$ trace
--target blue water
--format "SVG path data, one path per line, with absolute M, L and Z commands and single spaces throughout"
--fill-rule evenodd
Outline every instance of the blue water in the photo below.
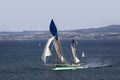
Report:
M 46 43 L 46 40 L 42 40 L 40 41 L 0 41 L 0 80 L 120 80 L 120 40 L 79 40 L 78 42 L 77 49 L 77 53 L 78 57 L 81 61 L 81 63 L 87 65 L 91 67 L 89 68 L 75 70 L 61 71 L 54 71 L 49 68 L 44 66 L 42 60 L 41 62 L 41 57 L 44 47 Z M 69 40 L 65 41 L 64 39 L 61 43 L 62 47 L 62 53 L 63 51 L 65 58 L 66 56 L 66 60 L 72 63 L 73 61 L 72 55 L 71 51 L 70 46 L 71 41 Z M 51 63 L 53 63 L 56 58 L 55 52 L 54 54 L 53 52 L 53 56 L 50 57 L 48 62 Z M 86 56 L 86 57 L 84 60 L 81 56 L 82 51 L 84 51 Z

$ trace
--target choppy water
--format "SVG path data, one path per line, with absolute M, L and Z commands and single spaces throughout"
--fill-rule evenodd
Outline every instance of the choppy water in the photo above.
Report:
M 43 62 L 41 61 L 41 57 L 43 49 L 46 43 L 46 41 L 41 41 L 43 40 L 39 41 L 0 41 L 0 80 L 120 80 L 120 40 L 81 40 L 77 42 L 79 43 L 77 46 L 77 53 L 78 57 L 81 61 L 81 63 L 83 63 L 92 68 L 79 69 L 79 70 L 58 71 L 54 71 L 49 68 L 43 66 Z M 73 62 L 72 55 L 71 51 L 70 46 L 71 41 L 63 41 L 62 40 L 61 45 L 65 45 L 62 48 L 64 55 L 69 62 Z M 54 57 L 55 54 L 53 52 L 53 56 L 49 58 L 49 62 L 54 62 L 55 56 Z M 82 51 L 84 51 L 86 56 L 86 59 L 82 59 L 81 55 Z M 104 67 L 103 65 L 108 65 Z

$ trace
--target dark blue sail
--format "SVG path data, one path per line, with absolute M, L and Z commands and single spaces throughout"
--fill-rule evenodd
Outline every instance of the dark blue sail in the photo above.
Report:
M 58 40 L 58 35 L 56 26 L 52 18 L 50 25 L 50 31 L 53 37 L 54 35 L 55 37 L 55 39 Z

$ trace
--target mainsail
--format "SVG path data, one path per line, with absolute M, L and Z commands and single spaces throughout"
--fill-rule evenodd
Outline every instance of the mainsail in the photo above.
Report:
M 60 49 L 60 44 L 58 39 L 58 35 L 56 26 L 53 20 L 52 20 L 50 24 L 50 32 L 52 37 L 55 36 L 54 41 L 53 39 L 53 44 L 59 59 L 60 59 L 61 63 L 65 63 L 66 62 L 62 54 L 61 47 Z
M 75 47 L 77 43 L 76 42 L 73 38 L 72 42 L 71 47 L 74 60 L 74 61 L 76 64 L 80 63 L 80 60 L 77 58 L 76 49 Z
M 49 47 L 54 38 L 55 37 L 51 37 L 50 40 L 49 38 L 45 47 L 41 58 L 46 65 L 46 58 L 47 56 L 51 56 L 52 55 L 50 50 Z

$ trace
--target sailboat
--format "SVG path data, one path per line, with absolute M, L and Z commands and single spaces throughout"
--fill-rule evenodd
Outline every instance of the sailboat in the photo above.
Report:
M 51 36 L 48 40 L 45 47 L 41 58 L 45 65 L 46 66 L 53 66 L 53 68 L 51 69 L 56 70 L 68 70 L 72 69 L 72 70 L 76 69 L 80 67 L 80 61 L 77 56 L 76 51 L 76 47 L 75 49 L 76 44 L 75 40 L 72 40 L 71 48 L 74 60 L 74 63 L 72 64 L 68 63 L 63 55 L 61 48 L 60 41 L 59 41 L 57 29 L 55 24 L 53 20 L 53 18 L 50 23 L 50 30 L 49 28 L 50 32 L 50 36 Z M 56 55 L 58 56 L 60 63 L 47 64 L 47 57 L 51 56 L 52 54 L 50 50 L 50 46 L 53 42 L 54 49 L 55 47 Z
M 86 58 L 84 51 L 82 53 L 82 58 Z

